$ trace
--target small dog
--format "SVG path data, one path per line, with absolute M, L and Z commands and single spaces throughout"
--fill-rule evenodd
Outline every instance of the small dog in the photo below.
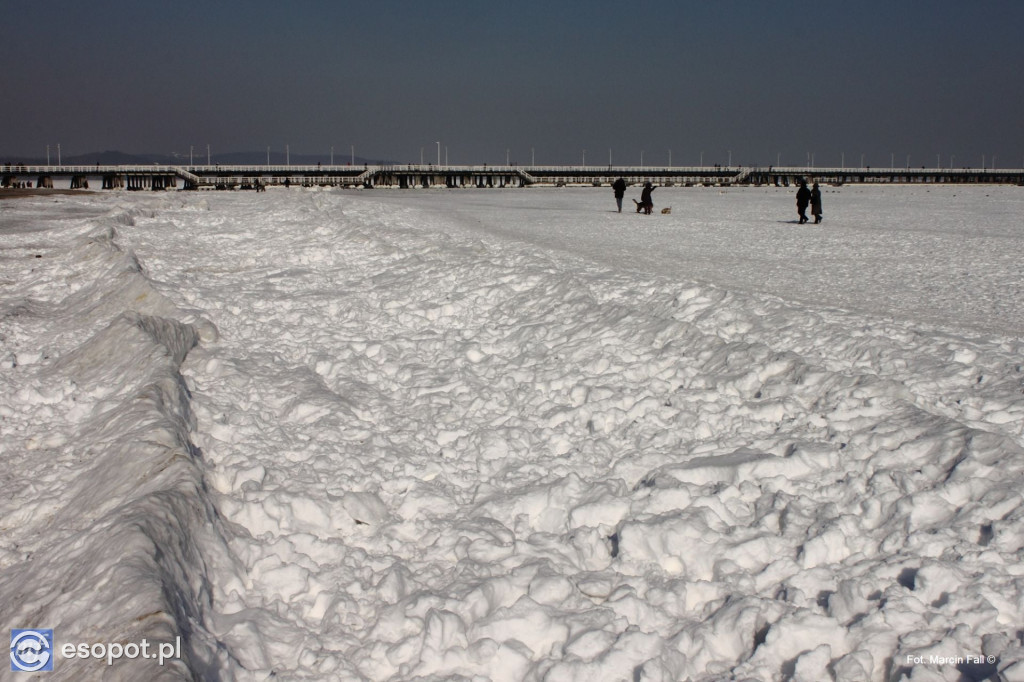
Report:
M 651 202 L 650 204 L 638 201 L 636 199 L 632 199 L 636 205 L 636 213 L 644 213 L 648 215 L 652 213 L 653 209 L 653 205 Z
M 671 214 L 671 207 L 666 207 L 661 210 L 661 214 L 666 215 Z

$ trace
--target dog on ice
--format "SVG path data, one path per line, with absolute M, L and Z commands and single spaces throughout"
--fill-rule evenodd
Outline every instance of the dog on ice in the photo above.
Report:
M 632 199 L 636 205 L 636 213 L 643 213 L 649 215 L 653 212 L 653 202 L 649 203 L 638 201 L 636 199 Z

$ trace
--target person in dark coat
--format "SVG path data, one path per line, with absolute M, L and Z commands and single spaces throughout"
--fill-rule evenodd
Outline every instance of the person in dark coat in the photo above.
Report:
M 622 204 L 626 188 L 626 184 L 623 178 L 620 177 L 614 182 L 612 186 L 619 214 L 622 212 Z
M 646 182 L 642 191 L 641 198 L 641 204 L 645 214 L 650 215 L 653 211 L 653 206 L 652 193 L 654 188 L 651 182 Z
M 814 183 L 810 195 L 811 212 L 814 217 L 814 223 L 817 224 L 821 222 L 822 218 L 822 203 L 821 194 L 818 183 Z
M 796 202 L 799 218 L 798 224 L 802 224 L 808 222 L 806 212 L 810 199 L 811 194 L 804 181 L 801 181 L 800 186 L 796 194 Z

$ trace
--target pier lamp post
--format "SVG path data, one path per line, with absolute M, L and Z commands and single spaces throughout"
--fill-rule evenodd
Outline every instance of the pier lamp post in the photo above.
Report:
M 58 162 L 58 166 L 62 165 L 61 156 L 61 146 L 59 142 L 57 145 Z
M 640 152 L 640 168 L 642 169 L 644 166 L 644 152 L 642 149 Z
M 668 164 L 671 169 L 672 166 L 672 150 L 668 148 Z
M 438 140 L 436 143 L 437 147 L 437 151 L 438 165 L 440 168 L 441 164 L 441 150 L 440 143 Z
M 47 166 L 50 166 L 50 146 L 48 145 L 47 144 L 46 149 Z
M 210 166 L 211 164 L 210 146 L 211 145 L 207 144 L 207 166 Z
M 350 145 L 350 165 L 354 165 L 354 145 Z
M 330 151 L 330 165 L 333 166 L 334 164 L 334 148 L 335 147 L 331 146 Z
M 190 167 L 194 166 L 193 159 L 193 145 L 190 145 Z
M 582 167 L 585 167 L 586 165 L 585 159 L 586 149 L 582 150 Z

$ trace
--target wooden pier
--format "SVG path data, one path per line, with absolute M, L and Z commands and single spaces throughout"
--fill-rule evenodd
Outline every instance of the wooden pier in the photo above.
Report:
M 854 168 L 689 166 L 685 167 L 600 166 L 444 166 L 432 165 L 297 166 L 145 165 L 46 166 L 6 164 L 0 168 L 0 187 L 53 187 L 56 178 L 72 189 L 89 188 L 91 183 L 104 189 L 147 190 L 189 189 L 264 189 L 269 186 L 298 187 L 389 188 L 496 188 L 542 186 L 606 186 L 622 176 L 631 185 L 649 182 L 659 186 L 790 186 L 803 181 L 832 185 L 859 184 L 995 184 L 1024 186 L 1024 169 Z

